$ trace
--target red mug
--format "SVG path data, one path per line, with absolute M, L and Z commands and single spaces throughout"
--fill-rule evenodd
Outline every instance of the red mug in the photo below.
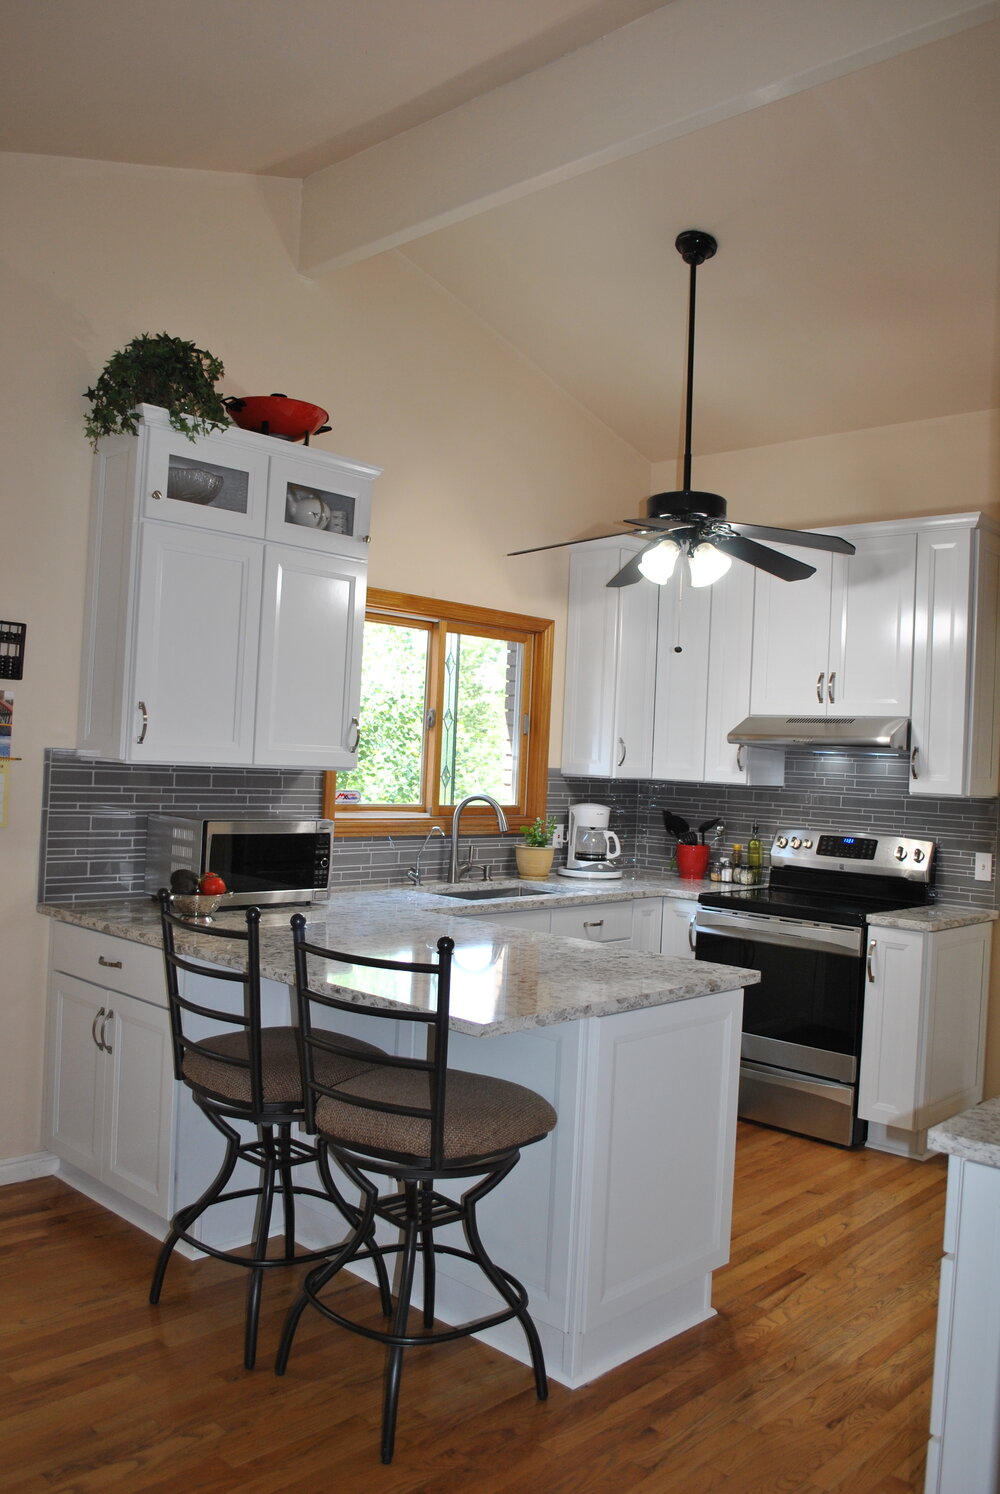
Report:
M 710 853 L 710 847 L 704 844 L 677 844 L 676 855 L 678 874 L 683 879 L 700 880 L 704 878 L 707 870 Z

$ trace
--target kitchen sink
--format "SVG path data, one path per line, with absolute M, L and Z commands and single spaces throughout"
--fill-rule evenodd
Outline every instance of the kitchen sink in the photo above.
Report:
M 512 887 L 499 887 L 488 883 L 474 887 L 467 887 L 450 891 L 439 891 L 436 895 L 472 901 L 511 899 L 522 897 L 534 897 L 540 895 L 551 895 L 557 889 L 551 888 L 530 888 L 519 885 Z

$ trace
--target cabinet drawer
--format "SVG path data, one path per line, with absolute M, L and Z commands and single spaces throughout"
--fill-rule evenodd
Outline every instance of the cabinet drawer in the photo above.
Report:
M 566 937 L 585 938 L 596 942 L 625 941 L 631 939 L 633 928 L 633 906 L 631 901 L 559 908 L 553 908 L 551 912 L 551 933 Z
M 52 968 L 112 990 L 121 991 L 163 1007 L 167 1005 L 162 953 L 159 949 L 56 921 L 53 926 L 51 950 Z

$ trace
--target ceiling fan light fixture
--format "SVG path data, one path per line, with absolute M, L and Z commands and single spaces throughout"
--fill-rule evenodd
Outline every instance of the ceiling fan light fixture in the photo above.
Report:
M 702 542 L 693 547 L 689 560 L 690 582 L 693 587 L 702 587 L 710 585 L 721 578 L 729 569 L 732 562 L 730 557 L 708 542 Z
M 678 558 L 681 553 L 681 548 L 675 540 L 665 539 L 643 554 L 638 563 L 638 569 L 645 578 L 658 585 L 664 585 L 672 575 Z

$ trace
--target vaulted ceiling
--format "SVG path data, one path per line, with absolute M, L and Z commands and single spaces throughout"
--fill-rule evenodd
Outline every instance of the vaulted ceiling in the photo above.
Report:
M 998 406 L 1000 394 L 1000 6 L 956 0 L 776 0 L 503 0 L 33 0 L 0 0 L 0 148 L 15 151 L 301 177 L 314 242 L 339 241 L 303 268 L 324 277 L 366 252 L 401 253 L 651 462 L 673 459 L 679 447 L 687 273 L 672 246 L 681 228 L 704 227 L 719 238 L 719 254 L 700 271 L 695 451 L 723 451 Z M 859 45 L 850 27 L 870 24 L 873 10 L 895 26 Z M 406 179 L 430 181 L 440 161 L 443 190 L 425 201 Z

